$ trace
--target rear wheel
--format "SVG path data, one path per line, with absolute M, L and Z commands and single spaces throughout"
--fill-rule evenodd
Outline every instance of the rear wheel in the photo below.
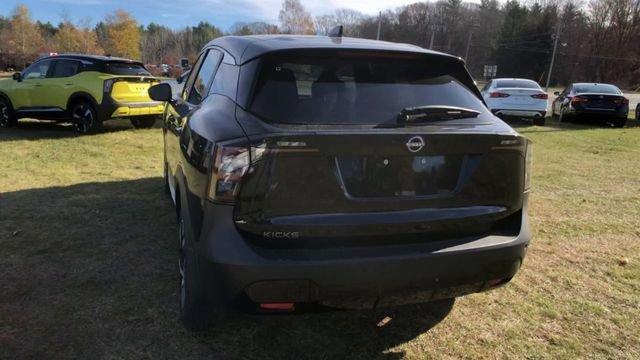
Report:
M 546 121 L 544 117 L 536 117 L 538 118 L 533 118 L 533 125 L 540 126 L 544 126 Z
M 6 99 L 0 97 L 0 128 L 7 128 L 15 126 L 17 123 L 17 119 L 14 114 L 10 104 Z
M 187 229 L 185 220 L 180 209 L 178 220 L 178 234 L 179 258 L 178 263 L 179 271 L 180 317 L 183 324 L 189 331 L 201 331 L 205 330 L 216 320 L 220 319 L 224 314 L 224 308 L 220 300 L 220 294 L 214 293 L 213 279 L 205 273 L 199 265 L 197 255 L 191 244 L 189 237 L 190 232 Z
M 152 128 L 158 118 L 158 116 L 154 115 L 152 116 L 140 116 L 134 117 L 130 119 L 131 124 L 136 128 Z
M 91 103 L 87 101 L 79 101 L 72 105 L 71 110 L 71 114 L 74 126 L 75 131 L 80 134 L 86 134 L 93 133 L 97 131 L 101 128 L 101 121 L 98 119 L 97 114 L 95 109 Z
M 567 122 L 568 120 L 568 116 L 564 108 L 560 108 L 560 111 L 558 117 L 558 121 L 561 122 Z
M 627 119 L 619 118 L 621 119 L 616 119 L 612 121 L 613 126 L 616 128 L 623 128 L 625 125 L 627 121 Z

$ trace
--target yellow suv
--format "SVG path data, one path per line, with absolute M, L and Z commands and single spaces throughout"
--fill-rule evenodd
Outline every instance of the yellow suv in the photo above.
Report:
M 47 119 L 72 122 L 76 131 L 80 133 L 90 133 L 99 129 L 103 121 L 118 118 L 129 118 L 135 128 L 150 128 L 164 111 L 164 104 L 150 99 L 148 93 L 148 87 L 161 82 L 149 73 L 142 63 L 128 59 L 105 56 L 79 55 L 70 54 L 44 57 L 33 63 L 21 73 L 15 73 L 12 78 L 0 80 L 0 127 L 10 127 L 15 125 L 20 118 Z

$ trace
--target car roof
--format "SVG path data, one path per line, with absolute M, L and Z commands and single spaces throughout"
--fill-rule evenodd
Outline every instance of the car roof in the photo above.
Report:
M 609 86 L 613 86 L 617 88 L 618 88 L 617 86 L 613 84 L 603 83 L 592 83 L 584 82 L 582 83 L 574 83 L 571 85 L 578 86 L 590 85 L 599 86 L 604 85 Z
M 99 55 L 95 55 L 79 54 L 69 53 L 71 54 L 61 54 L 46 56 L 37 60 L 50 59 L 66 59 L 85 60 L 87 61 L 104 63 L 111 62 L 123 62 L 141 64 L 140 61 L 133 60 L 125 58 L 108 56 Z
M 522 81 L 536 83 L 537 85 L 537 82 L 533 80 L 529 79 L 521 78 L 494 78 L 493 81 Z
M 362 50 L 372 50 L 419 53 L 443 56 L 462 61 L 462 59 L 451 55 L 425 49 L 414 45 L 348 37 L 334 37 L 310 35 L 251 35 L 247 36 L 226 36 L 217 38 L 209 42 L 205 47 L 218 46 L 226 50 L 235 59 L 237 63 L 241 64 L 268 53 L 282 50 L 297 49 L 339 49 Z

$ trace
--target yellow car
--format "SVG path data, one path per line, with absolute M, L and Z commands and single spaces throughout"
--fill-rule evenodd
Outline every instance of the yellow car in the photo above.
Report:
M 99 129 L 104 120 L 122 118 L 129 118 L 135 128 L 151 128 L 158 117 L 163 113 L 164 103 L 150 100 L 147 90 L 153 85 L 160 83 L 160 80 L 152 76 L 142 63 L 128 59 L 105 56 L 77 55 L 55 55 L 42 58 L 33 63 L 21 73 L 14 73 L 12 78 L 0 80 L 0 127 L 10 127 L 15 125 L 20 118 L 48 119 L 73 123 L 76 131 L 80 133 L 91 133 Z

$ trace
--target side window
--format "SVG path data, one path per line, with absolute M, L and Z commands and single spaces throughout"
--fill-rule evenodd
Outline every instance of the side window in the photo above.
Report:
M 217 70 L 212 84 L 209 93 L 212 94 L 218 94 L 223 95 L 235 101 L 236 97 L 236 92 L 239 73 L 239 67 L 237 66 L 225 63 L 222 63 Z
M 30 66 L 23 74 L 23 79 L 41 79 L 45 78 L 49 69 L 52 60 L 44 60 L 35 63 Z
M 69 77 L 73 76 L 77 74 L 80 68 L 80 64 L 78 61 L 70 60 L 56 60 L 53 65 L 53 70 L 50 77 L 55 78 L 60 78 Z
M 191 84 L 186 84 L 191 86 L 187 98 L 188 103 L 199 104 L 206 97 L 208 89 L 219 65 L 222 58 L 222 52 L 212 49 L 205 54 L 201 65 L 192 81 L 190 80 Z

